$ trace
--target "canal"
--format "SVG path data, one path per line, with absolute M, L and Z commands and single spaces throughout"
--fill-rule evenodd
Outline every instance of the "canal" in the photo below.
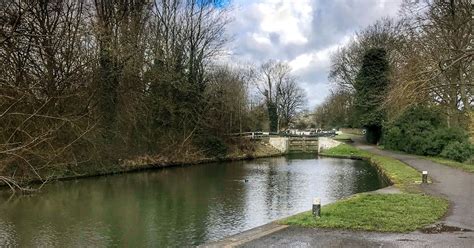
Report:
M 363 161 L 329 158 L 316 158 L 312 155 L 293 155 L 287 157 L 267 158 L 245 161 L 228 162 L 172 168 L 52 183 L 45 186 L 41 193 L 25 196 L 11 196 L 5 189 L 0 194 L 0 246 L 25 247 L 174 247 L 193 246 L 226 237 L 311 208 L 312 197 L 320 197 L 325 204 L 355 193 L 374 190 L 386 185 L 375 169 Z

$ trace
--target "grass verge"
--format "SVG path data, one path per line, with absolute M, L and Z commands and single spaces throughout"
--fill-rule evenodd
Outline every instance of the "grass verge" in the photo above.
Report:
M 339 134 L 333 137 L 334 140 L 343 141 L 347 141 L 352 142 L 352 138 L 356 135 L 351 134 L 344 133 L 340 134 Z
M 344 158 L 366 159 L 374 165 L 398 188 L 406 192 L 419 192 L 417 186 L 421 180 L 421 173 L 415 169 L 398 160 L 392 158 L 376 155 L 371 153 L 346 144 L 341 144 L 341 145 L 325 151 L 320 155 Z
M 389 151 L 401 154 L 406 154 L 410 155 L 417 156 L 420 158 L 430 160 L 434 162 L 448 166 L 453 168 L 460 169 L 467 172 L 472 173 L 474 173 L 474 161 L 467 161 L 462 163 L 456 161 L 441 157 L 437 157 L 427 156 L 417 155 L 406 153 L 402 151 L 393 150 L 389 150 Z M 379 149 L 386 149 L 382 146 L 378 146 Z
M 368 160 L 380 170 L 397 188 L 401 189 L 405 193 L 395 194 L 378 194 L 364 193 L 355 195 L 347 199 L 336 202 L 322 207 L 320 218 L 313 218 L 311 211 L 292 216 L 281 221 L 280 224 L 293 225 L 305 227 L 336 228 L 371 231 L 392 232 L 404 232 L 413 231 L 429 224 L 433 223 L 444 215 L 447 210 L 449 205 L 447 201 L 441 198 L 421 194 L 417 186 L 419 183 L 421 176 L 420 172 L 398 160 L 392 158 L 376 155 L 349 145 L 342 144 L 334 148 L 328 150 L 321 154 L 327 156 L 345 158 L 355 158 Z
M 422 158 L 428 159 L 434 162 L 441 164 L 458 169 L 460 169 L 467 172 L 474 173 L 474 164 L 470 163 L 463 163 L 451 160 L 444 158 L 436 157 L 432 157 L 422 156 Z
M 447 211 L 448 204 L 444 199 L 420 194 L 405 194 L 359 194 L 352 197 L 323 207 L 321 217 L 317 219 L 313 217 L 311 212 L 306 212 L 288 218 L 282 221 L 282 224 L 306 227 L 333 228 L 361 230 L 370 231 L 393 232 L 404 232 L 413 231 L 429 224 L 433 223 L 443 215 Z

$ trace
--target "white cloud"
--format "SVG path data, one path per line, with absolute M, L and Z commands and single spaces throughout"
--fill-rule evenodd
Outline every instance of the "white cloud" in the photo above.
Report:
M 256 42 L 266 45 L 271 45 L 271 42 L 268 36 L 265 35 L 260 33 L 254 33 L 253 32 L 252 37 Z
M 313 59 L 313 55 L 311 54 L 304 54 L 300 55 L 293 60 L 289 62 L 289 64 L 292 68 L 293 71 L 296 71 L 300 69 L 305 68 L 310 64 Z
M 264 33 L 274 33 L 278 34 L 280 39 L 283 44 L 303 44 L 309 42 L 305 34 L 305 29 L 310 23 L 312 18 L 311 14 L 312 8 L 309 0 L 301 0 L 297 3 L 289 1 L 268 0 L 257 4 L 257 8 L 262 18 L 260 24 L 260 31 Z
M 402 0 L 366 0 L 362 1 L 350 0 L 235 0 L 236 9 L 232 12 L 235 21 L 230 25 L 229 29 L 235 36 L 230 61 L 246 61 L 258 64 L 269 59 L 275 59 L 289 62 L 294 74 L 299 80 L 300 85 L 307 92 L 310 108 L 323 101 L 328 94 L 331 87 L 327 79 L 330 63 L 330 56 L 338 47 L 347 43 L 353 38 L 354 32 L 374 22 L 382 17 L 390 16 L 395 17 Z
M 319 50 L 314 50 L 310 52 L 299 55 L 295 58 L 289 62 L 289 64 L 294 72 L 299 73 L 297 72 L 303 69 L 307 69 L 310 67 L 324 67 L 326 68 L 330 66 L 330 58 L 331 54 L 335 52 L 339 47 L 343 46 L 349 42 L 352 36 L 347 36 L 338 43 Z

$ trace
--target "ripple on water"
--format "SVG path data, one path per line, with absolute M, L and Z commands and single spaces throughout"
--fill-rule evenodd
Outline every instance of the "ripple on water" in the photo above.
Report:
M 0 243 L 2 247 L 14 247 L 18 246 L 17 241 L 16 233 L 14 224 L 10 222 L 6 222 L 1 219 L 0 220 Z

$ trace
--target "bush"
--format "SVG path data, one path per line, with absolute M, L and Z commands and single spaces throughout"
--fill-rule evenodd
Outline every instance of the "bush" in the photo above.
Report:
M 228 150 L 226 143 L 219 137 L 211 134 L 207 134 L 205 135 L 200 135 L 196 138 L 194 142 L 199 148 L 203 149 L 204 154 L 211 157 L 221 157 L 227 154 L 227 150 Z
M 474 148 L 472 144 L 465 142 L 461 143 L 461 142 L 454 141 L 445 146 L 443 150 L 440 155 L 443 157 L 454 160 L 459 162 L 463 162 L 467 160 L 472 156 L 474 152 Z
M 435 156 L 440 155 L 447 145 L 454 142 L 464 144 L 468 143 L 468 137 L 463 129 L 455 128 L 449 128 L 443 125 L 443 120 L 440 112 L 433 108 L 418 106 L 407 110 L 398 118 L 391 123 L 384 126 L 383 143 L 385 147 L 389 149 L 398 150 L 413 154 Z
M 384 131 L 383 140 L 382 140 L 386 148 L 393 149 L 397 149 L 400 147 L 402 147 L 404 142 L 401 129 L 400 128 L 395 126 L 396 127 L 386 128 Z
M 407 144 L 406 145 L 402 150 L 403 151 L 409 153 L 420 155 L 425 155 L 425 148 L 427 143 L 427 139 L 425 137 L 421 136 L 415 136 L 410 139 L 407 140 Z
M 425 143 L 425 147 L 423 153 L 424 155 L 435 156 L 440 154 L 448 144 L 455 142 L 464 143 L 466 142 L 468 138 L 466 133 L 462 129 L 456 128 L 440 128 L 433 131 L 427 138 Z

